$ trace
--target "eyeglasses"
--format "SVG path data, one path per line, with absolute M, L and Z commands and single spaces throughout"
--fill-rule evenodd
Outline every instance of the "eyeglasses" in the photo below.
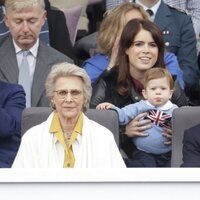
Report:
M 58 97 L 58 98 L 64 100 L 67 96 L 69 92 L 71 96 L 74 100 L 75 99 L 79 98 L 82 93 L 82 91 L 74 89 L 75 90 L 66 91 L 68 90 L 61 90 L 53 91 L 57 93 Z

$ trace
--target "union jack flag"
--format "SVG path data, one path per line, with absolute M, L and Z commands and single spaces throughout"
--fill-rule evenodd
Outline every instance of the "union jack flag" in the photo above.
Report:
M 152 123 L 153 123 L 157 126 L 169 128 L 171 127 L 171 115 L 168 114 L 162 111 L 156 110 L 151 110 L 147 113 L 149 114 L 144 118 L 149 119 L 150 119 Z

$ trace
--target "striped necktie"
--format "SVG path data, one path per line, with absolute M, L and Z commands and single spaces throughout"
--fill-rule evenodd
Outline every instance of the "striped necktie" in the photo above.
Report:
M 23 56 L 21 64 L 19 67 L 19 76 L 18 83 L 23 86 L 24 89 L 26 94 L 26 107 L 31 107 L 31 80 L 29 70 L 29 66 L 27 58 L 27 55 L 31 52 L 27 51 L 21 51 L 23 52 Z

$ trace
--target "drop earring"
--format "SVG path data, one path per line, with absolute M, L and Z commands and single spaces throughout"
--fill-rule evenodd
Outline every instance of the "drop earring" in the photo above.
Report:
M 53 100 L 51 100 L 50 103 L 50 107 L 54 110 L 56 110 L 55 104 Z

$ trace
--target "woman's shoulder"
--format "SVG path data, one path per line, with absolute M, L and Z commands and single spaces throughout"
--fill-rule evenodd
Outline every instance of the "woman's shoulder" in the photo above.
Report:
M 109 62 L 109 59 L 107 55 L 98 53 L 96 54 L 90 58 L 84 61 L 82 65 L 82 67 L 85 67 L 85 65 L 90 64 L 94 65 L 98 65 L 98 66 L 100 65 L 107 66 Z
M 118 67 L 117 66 L 112 68 L 108 71 L 106 71 L 102 74 L 101 78 L 107 82 L 116 82 L 118 74 Z
M 94 92 L 96 88 L 97 93 L 96 91 L 97 94 L 99 91 L 101 95 L 103 91 L 104 93 L 105 91 L 106 96 L 106 98 L 108 94 L 112 94 L 116 93 L 117 77 L 117 73 L 118 73 L 116 69 L 114 68 L 112 68 L 112 69 L 108 71 L 104 71 L 103 73 L 98 80 L 94 86 Z

